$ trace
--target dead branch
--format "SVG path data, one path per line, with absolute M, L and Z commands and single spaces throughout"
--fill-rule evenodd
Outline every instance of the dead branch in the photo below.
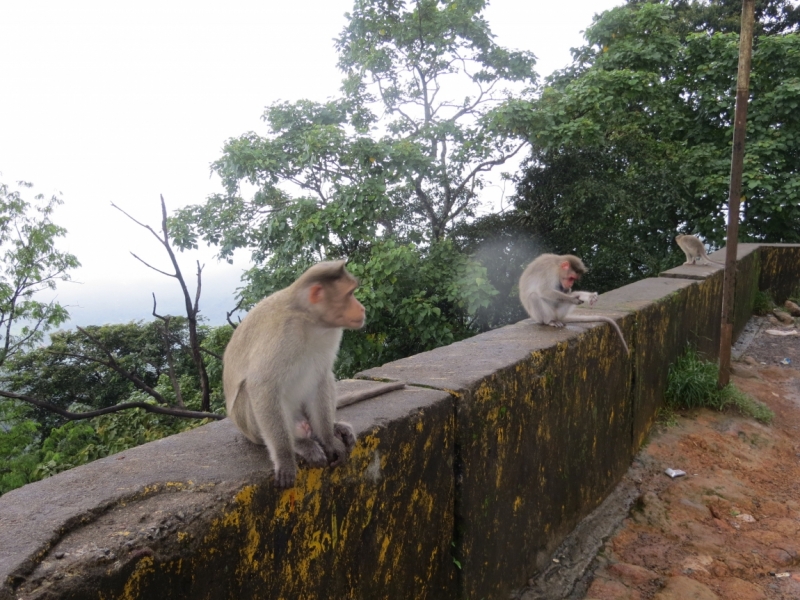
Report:
M 174 270 L 174 274 L 167 273 L 150 265 L 134 254 L 134 257 L 147 266 L 160 273 L 177 279 L 183 293 L 189 331 L 189 348 L 199 376 L 202 401 L 202 409 L 206 411 L 210 410 L 210 384 L 202 356 L 197 331 L 197 316 L 199 312 L 199 301 L 202 284 L 201 276 L 203 268 L 197 260 L 197 286 L 195 296 L 193 301 L 170 243 L 165 201 L 162 194 L 160 198 L 162 212 L 161 235 L 157 234 L 150 226 L 140 222 L 123 210 L 112 203 L 112 205 L 137 224 L 151 232 L 159 241 L 166 251 L 169 257 Z
M 157 303 L 155 294 L 152 292 L 153 300 L 153 316 L 163 321 L 164 325 L 161 331 L 168 368 L 168 375 L 174 391 L 177 405 L 181 407 L 185 407 L 179 381 L 175 371 L 171 345 L 171 340 L 172 336 L 169 329 L 171 317 L 157 314 Z
M 126 378 L 133 383 L 136 387 L 149 395 L 162 404 L 168 404 L 167 400 L 157 391 L 151 387 L 138 375 L 132 371 L 124 369 L 112 352 L 106 348 L 100 340 L 81 327 L 77 327 L 78 330 L 93 342 L 98 349 L 106 355 L 107 360 L 103 360 L 96 357 L 85 355 L 79 355 L 62 352 L 53 352 L 56 354 L 87 360 L 103 365 L 113 370 Z
M 226 313 L 226 320 L 235 330 L 238 325 L 232 322 L 231 317 L 233 313 L 241 309 L 241 306 L 245 299 L 241 298 L 240 299 L 236 306 L 230 311 Z M 241 318 L 239 318 L 239 323 L 241 322 Z
M 86 412 L 77 413 L 68 411 L 50 403 L 28 396 L 11 392 L 0 390 L 0 396 L 22 401 L 55 413 L 71 420 L 83 420 L 107 414 L 135 408 L 140 408 L 148 412 L 184 418 L 223 420 L 225 416 L 212 413 L 171 408 L 140 402 L 131 402 Z

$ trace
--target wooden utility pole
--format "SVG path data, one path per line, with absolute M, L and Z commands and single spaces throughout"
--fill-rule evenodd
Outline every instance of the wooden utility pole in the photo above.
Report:
M 737 262 L 739 215 L 746 127 L 754 22 L 754 8 L 755 0 L 743 0 L 739 52 L 731 169 L 729 196 L 726 254 L 723 289 L 718 384 L 721 389 L 729 383 L 734 312 L 734 300 Z

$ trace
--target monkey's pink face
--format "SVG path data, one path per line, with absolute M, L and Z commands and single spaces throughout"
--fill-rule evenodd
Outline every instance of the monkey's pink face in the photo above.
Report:
M 359 329 L 365 325 L 365 308 L 353 294 L 358 285 L 353 281 L 336 282 L 327 286 L 315 285 L 310 288 L 309 300 L 315 312 L 323 323 L 330 327 L 339 327 L 349 329 Z
M 570 267 L 568 262 L 561 263 L 560 274 L 560 281 L 562 288 L 567 290 L 571 290 L 575 282 L 580 279 L 580 276 Z
M 342 315 L 343 318 L 341 326 L 348 329 L 359 329 L 363 327 L 365 323 L 365 308 L 354 295 L 356 287 L 354 286 L 344 294 L 344 309 Z

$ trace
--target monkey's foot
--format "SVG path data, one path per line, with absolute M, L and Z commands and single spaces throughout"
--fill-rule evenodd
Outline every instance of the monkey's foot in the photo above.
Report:
M 278 488 L 289 488 L 295 486 L 296 476 L 296 467 L 285 468 L 277 467 L 276 465 L 274 473 L 274 485 Z
M 318 468 L 327 466 L 328 462 L 325 452 L 321 445 L 313 439 L 295 439 L 295 450 L 298 455 L 302 457 L 310 467 Z
M 334 434 L 343 442 L 348 453 L 353 449 L 356 443 L 356 438 L 351 425 L 345 422 L 336 422 L 334 425 Z
M 565 325 L 563 322 L 559 321 L 552 321 L 547 325 L 558 328 L 562 328 L 566 326 Z

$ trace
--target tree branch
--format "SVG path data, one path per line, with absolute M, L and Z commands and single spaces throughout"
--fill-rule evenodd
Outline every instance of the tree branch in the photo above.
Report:
M 150 404 L 143 402 L 131 402 L 86 412 L 77 413 L 68 411 L 50 403 L 28 396 L 11 392 L 0 390 L 0 396 L 22 401 L 55 413 L 71 420 L 83 420 L 128 409 L 140 408 L 148 412 L 186 418 L 223 420 L 225 416 L 212 413 L 169 408 Z

